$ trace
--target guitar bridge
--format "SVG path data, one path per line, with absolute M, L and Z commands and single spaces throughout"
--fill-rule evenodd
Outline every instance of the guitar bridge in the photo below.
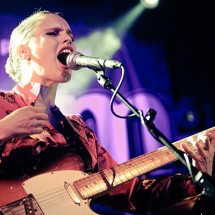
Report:
M 0 208 L 0 215 L 18 215 L 22 214 L 23 215 L 45 215 L 42 211 L 39 205 L 31 193 L 24 198 L 18 200 L 8 204 L 1 207 Z

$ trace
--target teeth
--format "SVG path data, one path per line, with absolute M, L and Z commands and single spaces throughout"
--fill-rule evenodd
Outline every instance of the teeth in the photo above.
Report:
M 60 53 L 71 53 L 71 50 L 69 49 L 65 49 Z

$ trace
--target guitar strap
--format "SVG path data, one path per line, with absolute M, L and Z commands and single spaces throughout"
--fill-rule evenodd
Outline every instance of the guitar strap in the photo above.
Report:
M 85 137 L 81 134 L 71 121 L 68 120 L 61 112 L 57 106 L 54 106 L 50 108 L 50 109 L 54 117 L 50 119 L 51 124 L 64 136 L 66 140 L 68 145 L 74 144 L 73 145 L 74 149 L 75 148 L 82 158 L 84 162 L 86 172 L 91 172 L 92 170 L 92 159 L 90 155 L 90 154 L 82 142 L 87 141 Z M 59 122 L 63 121 L 63 127 L 61 123 Z

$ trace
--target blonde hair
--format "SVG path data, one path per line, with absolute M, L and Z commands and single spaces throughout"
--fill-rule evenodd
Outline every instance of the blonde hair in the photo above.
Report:
M 24 45 L 28 45 L 36 29 L 41 22 L 47 14 L 55 14 L 59 15 L 59 13 L 52 12 L 45 10 L 38 10 L 33 13 L 33 14 L 26 18 L 22 21 L 19 24 L 13 31 L 11 34 L 10 38 L 9 51 L 9 55 L 6 62 L 5 67 L 6 73 L 8 73 L 11 78 L 15 81 L 17 82 L 21 81 L 22 75 L 21 61 L 20 60 L 17 54 L 17 50 L 18 46 L 22 44 Z

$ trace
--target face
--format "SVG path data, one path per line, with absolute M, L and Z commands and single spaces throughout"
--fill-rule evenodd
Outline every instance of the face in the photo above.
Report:
M 28 46 L 30 55 L 30 60 L 29 62 L 31 72 L 32 70 L 31 80 L 29 81 L 38 82 L 47 86 L 58 83 L 63 83 L 69 81 L 71 78 L 72 72 L 73 71 L 66 66 L 60 63 L 57 57 L 63 50 L 70 50 L 71 52 L 75 51 L 75 46 L 73 43 L 73 36 L 70 28 L 67 22 L 61 17 L 57 15 L 53 14 L 48 14 L 40 24 L 37 28 L 35 33 Z

